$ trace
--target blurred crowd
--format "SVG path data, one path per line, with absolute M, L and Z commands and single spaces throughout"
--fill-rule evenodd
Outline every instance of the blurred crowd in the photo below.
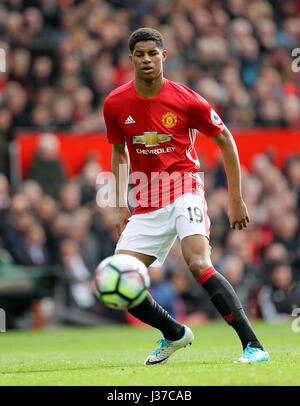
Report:
M 47 324 L 47 319 L 61 322 L 94 324 L 111 321 L 136 323 L 128 315 L 104 309 L 90 290 L 90 280 L 99 261 L 113 253 L 117 238 L 114 227 L 115 213 L 113 208 L 101 208 L 96 205 L 96 178 L 102 167 L 93 157 L 89 158 L 76 178 L 68 179 L 58 158 L 59 140 L 51 133 L 70 129 L 76 133 L 105 130 L 102 112 L 104 99 L 111 90 L 134 77 L 129 63 L 127 40 L 133 30 L 142 26 L 154 27 L 163 34 L 168 55 L 165 65 L 165 76 L 190 87 L 206 98 L 230 128 L 265 127 L 282 127 L 300 129 L 300 73 L 292 52 L 300 43 L 300 6 L 298 0 L 143 0 L 1 0 L 0 5 L 0 48 L 5 51 L 6 72 L 0 73 L 0 279 L 0 296 L 13 301 L 9 323 L 15 327 Z M 250 170 L 243 173 L 243 193 L 250 212 L 251 222 L 246 232 L 230 230 L 226 214 L 227 201 L 226 182 L 221 162 L 212 168 L 205 164 L 205 157 L 200 157 L 205 177 L 209 214 L 212 221 L 211 232 L 212 257 L 216 268 L 225 275 L 237 291 L 250 317 L 262 317 L 270 321 L 288 317 L 293 307 L 300 307 L 300 245 L 299 241 L 300 175 L 300 156 L 287 160 L 283 173 L 273 163 L 272 156 L 265 154 L 254 157 Z M 173 315 L 180 319 L 200 323 L 218 317 L 205 294 L 189 275 L 176 242 L 163 268 L 149 270 L 152 277 L 152 294 Z M 23 129 L 43 133 L 27 179 L 16 190 L 12 190 L 9 177 L 8 150 L 10 141 Z M 1 264 L 18 267 L 17 278 L 12 285 L 5 282 Z M 43 293 L 33 286 L 47 274 Z M 24 277 L 30 268 L 33 285 L 26 285 Z M 18 289 L 22 292 L 19 307 L 13 295 Z M 33 273 L 40 268 L 42 273 Z
M 58 157 L 60 144 L 56 135 L 49 133 L 40 135 L 37 152 L 32 162 L 28 179 L 21 183 L 15 192 L 11 191 L 9 181 L 5 175 L 0 173 L 0 281 L 1 283 L 1 264 L 14 264 L 21 275 L 27 274 L 28 278 L 37 277 L 31 270 L 35 268 L 41 269 L 40 278 L 52 276 L 55 280 L 48 284 L 47 294 L 31 290 L 27 308 L 16 307 L 16 312 L 12 311 L 13 318 L 22 320 L 24 311 L 31 311 L 31 304 L 49 295 L 55 302 L 55 294 L 60 291 L 57 304 L 65 309 L 80 308 L 94 311 L 98 306 L 90 284 L 96 268 L 101 260 L 113 254 L 117 238 L 114 224 L 115 216 L 114 209 L 108 208 L 100 209 L 96 203 L 96 179 L 101 170 L 100 164 L 92 157 L 85 163 L 77 178 L 68 179 L 63 166 Z M 0 283 L 0 295 L 17 303 L 18 297 L 12 289 L 2 288 Z M 87 320 L 87 315 L 83 314 L 76 322 L 84 324 Z M 93 325 L 97 320 L 92 318 Z M 60 317 L 56 309 L 56 316 Z M 48 307 L 49 302 L 48 298 L 46 302 Z M 101 318 L 97 321 L 101 323 Z
M 39 136 L 38 148 L 32 162 L 28 177 L 16 191 L 10 191 L 9 179 L 0 173 L 0 307 L 4 307 L 1 300 L 5 298 L 12 301 L 12 326 L 24 326 L 24 313 L 33 325 L 61 324 L 72 323 L 94 325 L 113 322 L 138 322 L 125 313 L 106 309 L 95 297 L 91 284 L 97 266 L 101 260 L 114 253 L 117 237 L 115 226 L 116 211 L 114 207 L 99 207 L 97 176 L 101 171 L 101 165 L 91 156 L 76 177 L 67 178 L 59 156 L 60 140 L 55 134 L 44 133 Z M 206 163 L 205 157 L 200 157 L 205 178 L 206 196 L 211 224 L 212 261 L 218 271 L 228 279 L 238 294 L 249 317 L 276 321 L 290 317 L 293 308 L 300 308 L 300 245 L 299 240 L 300 186 L 300 156 L 289 157 L 283 171 L 273 164 L 271 154 L 259 154 L 254 156 L 250 170 L 243 169 L 243 195 L 248 208 L 251 221 L 246 231 L 230 230 L 227 215 L 228 200 L 226 180 L 221 159 L 212 167 Z M 178 241 L 176 241 L 163 267 L 150 269 L 152 295 L 171 315 L 185 322 L 199 324 L 218 317 L 206 293 L 193 279 L 183 259 Z M 33 269 L 39 269 L 40 286 L 44 289 L 28 289 L 18 294 L 21 276 L 33 280 L 37 277 Z M 14 265 L 14 275 L 18 277 L 13 288 L 8 284 L 7 264 Z M 28 300 L 24 306 L 24 296 Z M 48 285 L 42 284 L 45 279 Z
M 10 137 L 20 128 L 30 128 L 40 131 L 62 130 L 71 128 L 75 131 L 99 130 L 105 128 L 101 113 L 104 98 L 114 88 L 133 78 L 132 68 L 129 63 L 127 41 L 131 31 L 143 25 L 161 30 L 169 56 L 165 64 L 165 75 L 170 79 L 184 84 L 199 92 L 215 109 L 230 127 L 271 126 L 300 127 L 299 72 L 296 56 L 291 53 L 300 43 L 300 8 L 298 0 L 142 0 L 1 0 L 0 5 L 0 47 L 6 52 L 6 74 L 0 74 L 0 132 L 3 137 Z

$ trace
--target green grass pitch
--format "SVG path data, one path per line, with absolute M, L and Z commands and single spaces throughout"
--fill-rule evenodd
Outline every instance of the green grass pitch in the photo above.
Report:
M 268 363 L 246 364 L 235 364 L 231 362 L 241 356 L 241 345 L 234 331 L 221 320 L 193 328 L 195 339 L 192 346 L 177 351 L 165 365 L 143 366 L 144 358 L 156 347 L 155 341 L 161 338 L 159 331 L 152 329 L 143 329 L 127 326 L 92 328 L 67 328 L 38 331 L 9 331 L 0 334 L 0 386 L 155 386 L 259 386 L 298 386 L 300 374 L 300 333 L 292 332 L 291 323 L 279 324 L 253 323 L 256 333 L 270 354 L 272 360 Z

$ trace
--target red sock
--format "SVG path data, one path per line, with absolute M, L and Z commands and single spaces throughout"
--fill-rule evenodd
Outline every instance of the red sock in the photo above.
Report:
M 211 277 L 217 272 L 213 266 L 212 266 L 201 272 L 201 273 L 196 279 L 197 283 L 201 285 L 201 286 Z

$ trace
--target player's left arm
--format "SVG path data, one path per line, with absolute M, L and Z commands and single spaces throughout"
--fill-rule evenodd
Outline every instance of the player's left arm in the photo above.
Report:
M 229 202 L 228 215 L 231 228 L 236 229 L 234 228 L 242 229 L 247 227 L 247 223 L 249 223 L 249 216 L 247 208 L 242 198 L 241 183 L 241 171 L 237 147 L 234 139 L 230 131 L 225 126 L 223 131 L 219 134 L 210 138 L 220 149 L 223 156 L 225 170 L 228 183 Z

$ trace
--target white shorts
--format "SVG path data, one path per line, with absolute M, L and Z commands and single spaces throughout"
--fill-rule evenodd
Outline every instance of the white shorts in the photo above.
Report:
M 187 236 L 198 234 L 203 235 L 209 238 L 210 222 L 207 212 L 207 205 L 204 196 L 204 192 L 201 196 L 189 193 L 178 198 L 170 204 L 162 208 L 149 212 L 133 215 L 130 218 L 116 246 L 116 250 L 128 250 L 137 252 L 156 257 L 158 259 L 151 266 L 159 266 L 163 264 L 177 236 L 179 237 L 180 241 Z

